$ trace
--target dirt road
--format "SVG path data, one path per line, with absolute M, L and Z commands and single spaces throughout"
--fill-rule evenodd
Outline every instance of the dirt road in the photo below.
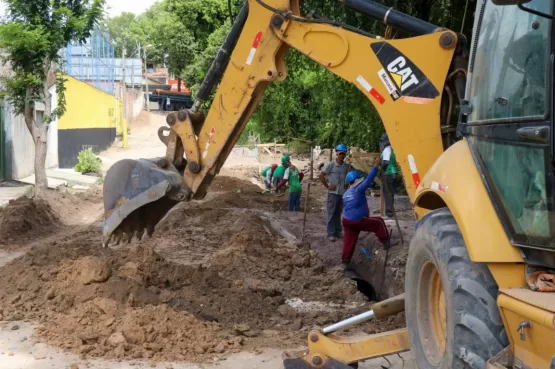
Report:
M 308 332 L 315 327 L 321 327 L 364 311 L 368 302 L 351 281 L 344 279 L 338 267 L 341 244 L 325 240 L 324 189 L 315 184 L 311 192 L 306 242 L 300 243 L 302 214 L 286 212 L 287 198 L 263 194 L 254 182 L 259 166 L 247 159 L 228 162 L 212 185 L 210 194 L 203 201 L 179 204 L 158 226 L 152 238 L 106 249 L 100 248 L 101 192 L 98 188 L 79 195 L 52 193 L 45 202 L 23 201 L 12 204 L 0 213 L 0 263 L 0 354 L 3 368 L 85 367 L 96 368 L 126 367 L 193 368 L 282 368 L 280 354 L 284 349 L 297 349 L 304 346 Z M 128 150 L 111 149 L 101 155 L 107 163 L 126 157 L 136 158 L 163 152 L 155 134 L 161 116 L 140 121 L 132 127 Z M 402 286 L 402 270 L 407 245 L 402 245 L 392 259 L 394 266 L 388 274 L 388 293 L 397 294 Z M 341 334 L 377 333 L 404 325 L 401 315 L 381 322 L 369 323 Z M 360 241 L 377 262 L 383 256 L 374 236 L 364 236 Z M 404 361 L 395 356 L 389 358 L 393 368 L 412 367 L 407 354 Z M 362 364 L 361 368 L 377 368 L 386 361 L 379 359 Z M 411 219 L 402 220 L 409 238 Z M 375 199 L 371 199 L 371 207 L 376 208 Z

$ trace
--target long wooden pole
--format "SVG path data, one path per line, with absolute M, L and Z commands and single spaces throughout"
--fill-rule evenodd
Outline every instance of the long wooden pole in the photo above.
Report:
M 310 165 L 310 180 L 313 180 L 314 176 L 313 177 L 314 171 L 314 149 L 311 145 Z
M 309 199 L 310 193 L 311 182 L 308 182 L 307 188 L 307 192 L 305 200 L 304 209 L 304 215 L 302 231 L 301 242 L 304 242 L 305 231 L 306 221 L 307 216 Z
M 392 204 L 392 210 L 394 215 L 394 219 L 396 223 L 396 225 L 400 235 L 401 244 L 403 245 L 404 243 L 404 238 L 401 230 L 396 211 L 394 206 Z M 382 172 L 381 171 L 381 176 L 382 184 L 381 189 L 382 187 L 382 196 L 381 194 L 382 200 L 385 194 L 389 193 L 390 188 L 387 188 L 387 184 L 384 173 Z M 393 188 L 393 193 L 391 194 L 394 198 L 395 194 L 395 192 Z

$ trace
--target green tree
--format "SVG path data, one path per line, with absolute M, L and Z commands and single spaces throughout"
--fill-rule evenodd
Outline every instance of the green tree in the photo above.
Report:
M 329 147 L 341 142 L 374 151 L 378 149 L 379 138 L 384 130 L 381 119 L 366 96 L 350 83 L 343 81 L 295 50 L 290 50 L 286 58 L 289 77 L 283 82 L 269 85 L 246 130 L 261 134 L 262 140 L 269 141 L 277 140 L 287 143 L 294 140 L 302 140 Z M 231 27 L 231 19 L 243 5 L 243 0 L 232 0 L 230 17 L 227 0 L 161 0 L 138 18 L 145 21 L 144 26 L 150 43 L 160 51 L 155 58 L 163 59 L 162 52 L 168 52 L 168 60 L 173 57 L 178 63 L 171 64 L 173 73 L 183 76 L 194 94 L 198 88 Z M 470 39 L 476 2 L 464 0 L 377 0 L 377 2 L 389 6 L 429 22 L 458 31 L 462 31 Z M 326 18 L 342 22 L 370 33 L 395 38 L 410 37 L 409 33 L 396 29 L 389 29 L 380 22 L 347 8 L 335 0 L 301 0 L 301 12 L 304 16 L 311 10 Z M 163 38 L 170 39 L 176 33 L 184 35 L 179 41 L 185 44 L 181 49 L 172 51 L 171 46 L 158 39 L 162 34 L 161 29 L 165 29 Z M 173 24 L 173 29 L 164 27 L 168 24 Z
M 137 49 L 138 44 L 146 44 L 147 40 L 147 35 L 143 27 L 140 17 L 135 16 L 133 13 L 124 12 L 117 16 L 106 20 L 103 26 L 107 29 L 114 46 L 114 50 L 116 58 L 121 58 L 123 54 L 124 47 L 128 56 L 129 54 Z
M 35 194 L 40 197 L 48 186 L 45 165 L 47 150 L 47 135 L 50 122 L 65 113 L 65 91 L 62 65 L 63 61 L 60 51 L 72 40 L 84 41 L 102 15 L 104 0 L 4 0 L 7 4 L 7 17 L 0 25 L 0 47 L 3 51 L 2 60 L 12 68 L 12 75 L 2 79 L 7 91 L 9 101 L 16 113 L 24 116 L 25 122 L 35 144 L 35 157 L 34 161 L 35 177 Z M 41 101 L 45 107 L 42 123 L 34 118 L 34 104 Z M 52 99 L 51 88 L 56 85 L 57 103 L 56 109 L 52 109 Z
M 105 25 L 115 43 L 116 56 L 121 57 L 125 47 L 127 56 L 138 56 L 139 45 L 143 48 L 147 47 L 147 59 L 158 64 L 165 64 L 168 68 L 169 72 L 181 78 L 184 69 L 194 58 L 195 46 L 193 32 L 179 19 L 177 15 L 169 11 L 167 2 L 163 1 L 154 4 L 144 13 L 138 16 L 131 13 L 123 13 L 106 21 Z M 141 53 L 140 58 L 144 60 L 144 48 Z
M 140 16 L 140 22 L 146 33 L 149 47 L 148 52 L 148 58 L 156 63 L 164 64 L 167 66 L 169 73 L 176 75 L 180 79 L 182 78 L 183 70 L 194 59 L 195 45 L 194 36 L 190 26 L 186 26 L 186 23 L 179 19 L 179 17 L 168 9 L 166 2 L 158 2 Z
M 231 27 L 231 22 L 228 4 L 228 0 L 165 0 L 163 3 L 167 11 L 175 15 L 180 22 L 186 27 L 194 43 L 190 43 L 192 47 L 190 57 L 180 66 L 182 69 L 182 74 L 187 82 L 193 93 L 198 89 L 212 62 Z M 237 13 L 243 4 L 244 0 L 231 0 L 231 9 L 232 15 Z

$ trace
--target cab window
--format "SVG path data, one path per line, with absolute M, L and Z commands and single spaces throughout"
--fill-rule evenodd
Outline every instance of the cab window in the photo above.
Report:
M 548 112 L 547 103 L 549 94 L 547 92 L 549 56 L 549 40 L 550 20 L 524 11 L 515 6 L 497 6 L 488 1 L 485 7 L 482 23 L 477 42 L 470 91 L 470 103 L 472 107 L 469 123 L 479 123 L 495 120 L 506 120 L 524 118 L 544 118 Z M 526 7 L 550 14 L 552 1 L 534 0 L 526 4 Z

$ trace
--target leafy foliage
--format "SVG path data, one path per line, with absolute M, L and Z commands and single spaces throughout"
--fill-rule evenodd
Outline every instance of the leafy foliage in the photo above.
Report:
M 95 22 L 101 17 L 104 0 L 83 0 L 79 1 L 67 0 L 46 1 L 42 0 L 4 0 L 7 4 L 7 19 L 0 26 L 0 47 L 4 52 L 1 60 L 9 65 L 13 71 L 13 76 L 3 77 L 3 81 L 6 86 L 10 102 L 17 114 L 24 114 L 25 108 L 31 105 L 36 101 L 44 101 L 45 95 L 45 87 L 52 72 L 56 74 L 61 71 L 59 67 L 62 63 L 60 51 L 70 40 L 84 40 L 89 36 Z M 44 123 L 49 123 L 57 115 L 61 115 L 65 110 L 65 99 L 62 88 L 59 95 L 58 108 L 51 112 L 45 112 Z M 53 81 L 59 85 L 63 84 L 63 79 L 58 78 Z
M 175 13 L 168 10 L 168 2 L 158 2 L 138 17 L 131 13 L 123 13 L 119 16 L 107 20 L 104 26 L 109 32 L 111 39 L 115 40 L 115 52 L 117 57 L 121 57 L 125 47 L 127 56 L 138 55 L 139 45 L 143 48 L 147 47 L 147 59 L 159 64 L 166 64 L 170 72 L 179 76 L 183 71 L 193 60 L 196 45 L 192 29 L 181 22 Z M 139 56 L 144 59 L 144 48 Z
M 88 148 L 79 152 L 78 157 L 78 162 L 74 169 L 78 172 L 83 173 L 99 173 L 102 165 L 101 159 L 96 156 L 92 150 L 92 148 Z
M 260 103 L 239 142 L 245 142 L 248 130 L 260 134 L 263 141 L 270 142 L 274 140 L 287 143 L 299 140 L 329 147 L 341 142 L 374 151 L 378 149 L 378 141 L 384 129 L 380 118 L 370 102 L 355 86 L 338 78 L 328 71 L 294 50 L 290 50 L 287 56 L 288 79 L 283 82 L 269 85 Z M 168 59 L 181 61 L 170 65 L 172 72 L 184 78 L 194 94 L 198 88 L 231 27 L 227 0 L 162 0 L 139 18 L 149 43 L 168 53 Z M 471 34 L 473 17 L 476 1 L 466 0 L 378 0 L 377 2 L 389 6 L 426 21 L 464 33 L 468 38 Z M 396 38 L 411 36 L 404 31 L 388 29 L 381 23 L 345 7 L 335 0 L 302 0 L 301 11 L 305 15 L 311 10 L 327 18 L 348 24 L 373 34 Z M 231 0 L 232 13 L 236 15 L 243 4 L 243 0 Z M 174 40 L 172 30 L 163 28 L 164 24 L 171 23 L 181 36 Z M 162 40 L 157 37 L 163 32 L 155 32 L 162 29 L 167 30 Z M 163 44 L 170 38 L 176 45 Z
M 135 54 L 134 52 L 138 51 L 138 44 L 147 45 L 147 35 L 144 28 L 144 22 L 142 22 L 140 17 L 135 16 L 133 13 L 124 12 L 118 16 L 110 19 L 105 22 L 104 27 L 107 29 L 114 47 L 115 56 L 121 58 L 123 53 L 123 49 L 126 49 L 127 56 Z

